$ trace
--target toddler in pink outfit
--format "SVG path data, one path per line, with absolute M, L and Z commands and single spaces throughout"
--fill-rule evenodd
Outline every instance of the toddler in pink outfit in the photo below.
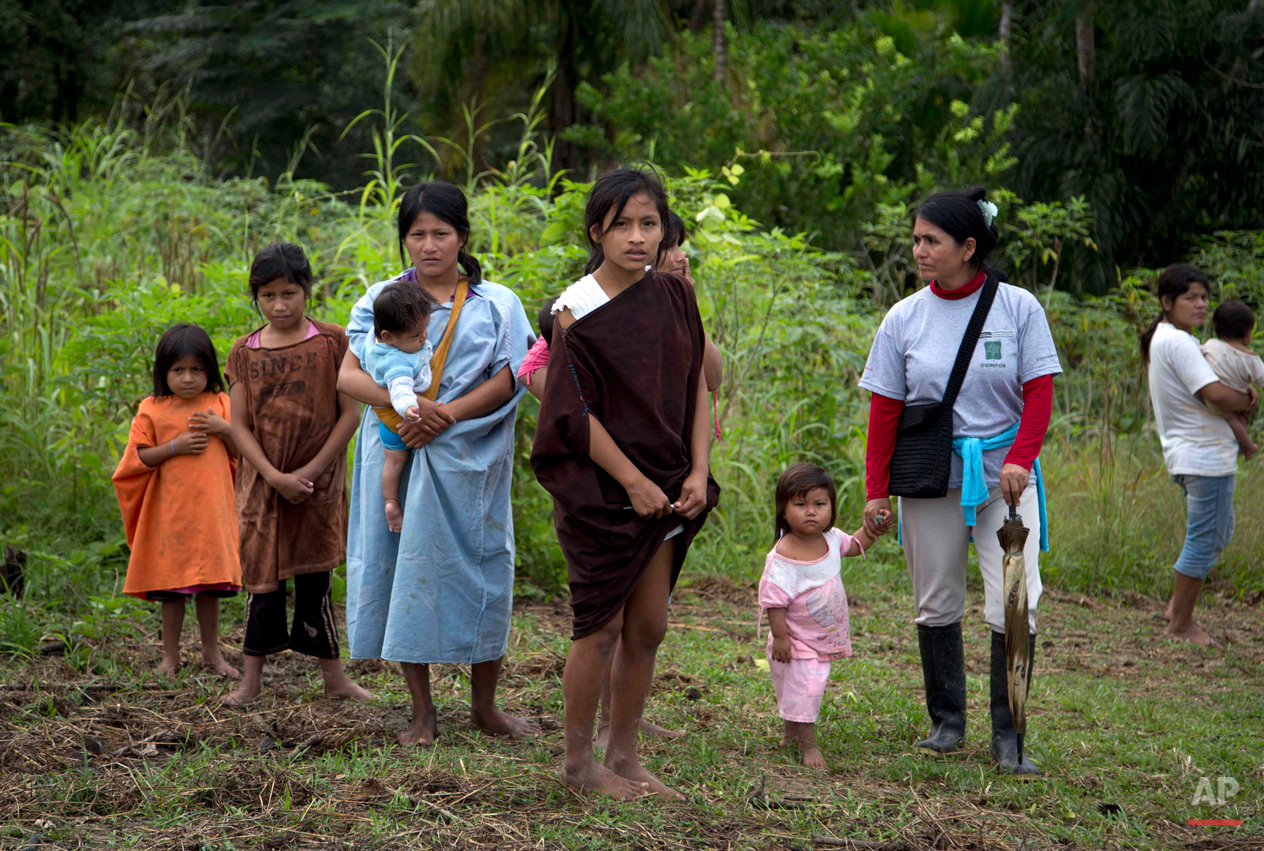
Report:
M 787 470 L 777 483 L 777 541 L 768 554 L 759 588 L 760 621 L 767 611 L 770 633 L 767 654 L 784 729 L 783 746 L 798 744 L 805 767 L 829 769 L 816 742 L 815 726 L 833 660 L 852 656 L 847 597 L 840 577 L 841 557 L 862 556 L 875 539 L 862 527 L 852 536 L 834 527 L 836 494 L 833 479 L 820 467 L 800 462 Z

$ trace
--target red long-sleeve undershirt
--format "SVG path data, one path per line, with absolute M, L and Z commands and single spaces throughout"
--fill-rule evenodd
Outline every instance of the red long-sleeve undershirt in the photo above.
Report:
M 894 451 L 900 417 L 905 405 L 903 401 L 873 393 L 871 399 L 866 454 L 866 499 L 880 499 L 888 496 L 890 462 Z M 1051 417 L 1053 397 L 1053 375 L 1043 375 L 1023 384 L 1024 403 L 1017 436 L 1003 463 L 1017 464 L 1029 470 L 1040 453 Z

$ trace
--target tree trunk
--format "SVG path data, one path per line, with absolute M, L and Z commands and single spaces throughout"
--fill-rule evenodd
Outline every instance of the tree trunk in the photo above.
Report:
M 1011 37 L 1014 0 L 1004 0 L 1002 7 L 1002 12 L 999 29 L 999 33 L 1002 44 L 1001 64 L 1004 72 L 1008 74 L 1012 72 L 1011 55 Z
M 713 0 L 713 50 L 715 61 L 714 77 L 716 81 L 724 81 L 726 77 L 726 54 L 727 50 L 725 26 L 725 0 Z
M 1076 36 L 1077 58 L 1079 77 L 1082 88 L 1087 89 L 1091 86 L 1095 75 L 1095 43 L 1093 10 L 1091 6 L 1079 14 L 1076 19 Z
M 580 150 L 576 144 L 562 138 L 562 132 L 576 121 L 574 90 L 570 67 L 560 67 L 554 81 L 553 98 L 553 107 L 550 114 L 551 131 L 556 141 L 554 151 L 559 167 L 575 171 L 579 165 Z

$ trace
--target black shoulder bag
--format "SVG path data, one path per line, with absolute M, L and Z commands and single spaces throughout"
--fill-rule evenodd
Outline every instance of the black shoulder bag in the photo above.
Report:
M 943 398 L 938 402 L 906 405 L 900 419 L 890 470 L 889 494 L 914 498 L 941 498 L 947 494 L 951 465 L 953 432 L 953 408 L 976 348 L 979 337 L 999 286 L 997 279 L 989 274 L 984 284 L 961 343 Z

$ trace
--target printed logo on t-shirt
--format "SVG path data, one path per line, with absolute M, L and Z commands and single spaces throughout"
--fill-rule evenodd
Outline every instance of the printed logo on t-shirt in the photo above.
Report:
M 1013 338 L 1016 332 L 1012 329 L 997 329 L 995 330 L 985 330 L 980 333 L 980 339 L 992 339 Z
M 987 341 L 984 343 L 985 351 L 985 360 L 998 360 L 1002 359 L 1002 345 L 1000 341 Z

